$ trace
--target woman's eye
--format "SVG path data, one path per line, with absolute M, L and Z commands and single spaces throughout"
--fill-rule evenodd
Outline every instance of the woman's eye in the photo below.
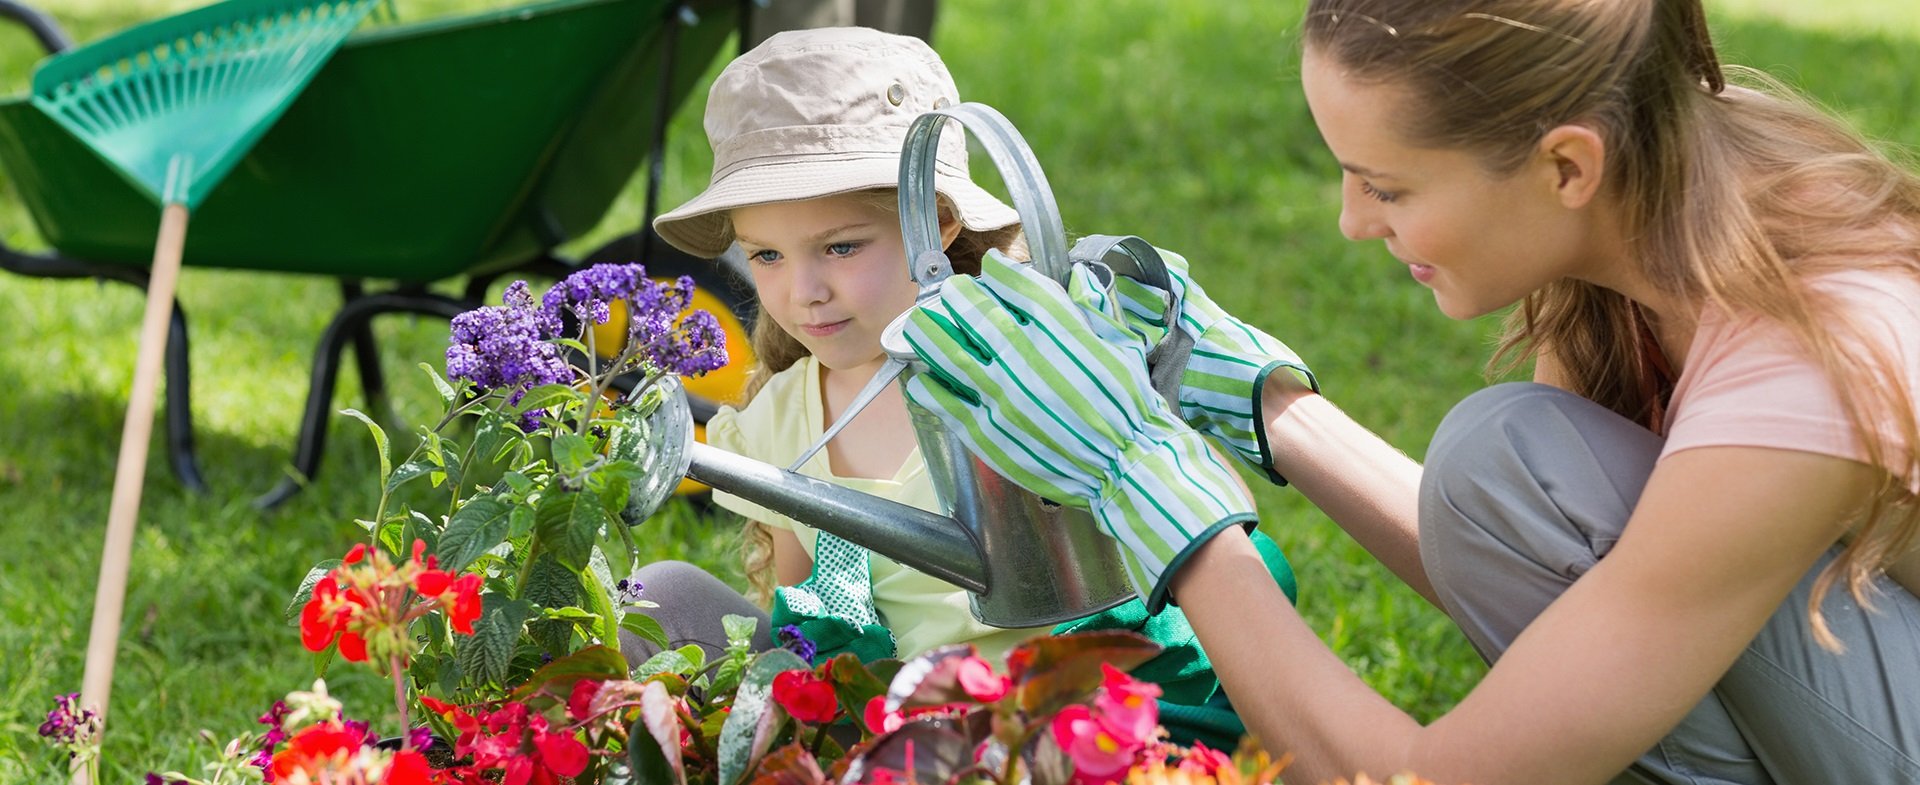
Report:
M 779 256 L 778 252 L 770 249 L 763 249 L 749 254 L 748 259 L 753 262 L 759 264 L 771 264 L 779 260 Z
M 1399 197 L 1398 193 L 1381 190 L 1367 181 L 1361 180 L 1359 186 L 1361 191 L 1368 196 L 1383 203 L 1392 203 Z
M 856 252 L 862 247 L 862 243 L 856 242 L 840 242 L 827 245 L 826 250 L 830 256 L 847 256 Z

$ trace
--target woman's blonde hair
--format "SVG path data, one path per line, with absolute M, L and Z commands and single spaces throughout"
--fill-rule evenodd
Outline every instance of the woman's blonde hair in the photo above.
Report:
M 1306 45 L 1362 80 L 1396 83 L 1416 97 L 1397 130 L 1415 146 L 1473 151 L 1495 175 L 1516 171 L 1548 130 L 1573 122 L 1594 127 L 1605 137 L 1607 194 L 1623 207 L 1630 255 L 1659 290 L 1731 313 L 1748 314 L 1785 326 L 1826 371 L 1871 462 L 1889 470 L 1864 509 L 1861 526 L 1843 552 L 1817 579 L 1810 600 L 1814 636 L 1827 648 L 1840 648 L 1818 609 L 1827 591 L 1840 579 L 1863 604 L 1873 579 L 1915 542 L 1920 513 L 1901 478 L 1920 479 L 1920 435 L 1916 399 L 1888 346 L 1870 339 L 1842 304 L 1809 284 L 1836 270 L 1874 268 L 1920 278 L 1920 180 L 1836 120 L 1757 71 L 1720 67 L 1699 0 L 1488 0 L 1472 3 L 1419 0 L 1311 0 L 1304 27 Z M 1591 284 L 1565 279 L 1532 294 L 1510 314 L 1493 369 L 1510 370 L 1546 352 L 1563 367 L 1573 390 L 1657 431 L 1673 380 L 1645 343 L 1645 317 L 1627 297 Z M 1744 84 L 1727 85 L 1728 70 Z
M 751 400 L 771 378 L 808 355 L 808 351 L 799 341 L 779 327 L 763 308 L 758 310 L 748 336 L 756 362 L 748 377 L 742 402 Z M 1016 224 L 996 230 L 980 231 L 964 228 L 945 250 L 957 273 L 979 275 L 982 257 L 990 249 L 1016 260 L 1027 259 L 1027 247 L 1021 227 Z M 775 583 L 771 530 L 762 523 L 749 521 L 742 535 L 742 560 L 749 586 L 749 596 L 762 605 L 769 601 Z M 881 188 L 855 192 L 851 196 L 893 215 L 898 215 L 897 188 Z M 950 201 L 942 194 L 937 197 L 939 221 L 943 227 L 958 219 Z

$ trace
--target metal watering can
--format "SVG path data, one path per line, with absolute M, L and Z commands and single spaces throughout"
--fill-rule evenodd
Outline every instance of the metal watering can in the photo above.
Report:
M 795 472 L 894 380 L 927 370 L 898 337 L 905 314 L 882 337 L 890 360 L 832 426 L 786 470 L 694 441 L 690 406 L 676 376 L 661 380 L 667 396 L 647 421 L 647 475 L 635 483 L 625 518 L 637 523 L 658 508 L 683 476 L 736 495 L 969 591 L 973 615 L 984 624 L 1006 628 L 1051 626 L 1115 607 L 1135 597 L 1116 543 L 1102 532 L 1088 512 L 1048 501 L 1001 477 L 970 453 L 933 413 L 908 401 L 909 413 L 943 514 L 929 512 L 802 475 Z M 1150 245 L 1134 237 L 1090 236 L 1067 251 L 1063 224 L 1047 181 L 1028 145 L 1004 116 L 984 104 L 967 103 L 923 113 L 910 127 L 903 149 L 900 174 L 900 211 L 909 271 L 924 301 L 954 271 L 940 244 L 934 184 L 934 160 L 941 131 L 949 119 L 971 129 L 1000 172 L 1021 219 L 1036 269 L 1063 284 L 1074 264 L 1084 262 L 1107 275 L 1122 274 L 1171 291 L 1166 268 Z M 1192 343 L 1185 333 L 1175 329 L 1148 357 L 1155 388 L 1172 403 Z M 1169 325 L 1180 304 L 1168 304 Z

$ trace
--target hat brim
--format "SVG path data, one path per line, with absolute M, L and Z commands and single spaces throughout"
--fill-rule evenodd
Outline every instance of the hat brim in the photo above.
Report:
M 654 219 L 652 226 L 658 235 L 676 248 L 701 258 L 716 258 L 736 240 L 726 211 L 755 205 L 799 201 L 866 190 L 897 187 L 899 180 L 899 157 L 805 155 L 740 167 L 726 174 L 693 199 Z M 947 171 L 948 167 L 936 165 L 935 190 L 951 202 L 963 227 L 976 231 L 990 231 L 1019 223 L 1018 213 L 963 175 Z

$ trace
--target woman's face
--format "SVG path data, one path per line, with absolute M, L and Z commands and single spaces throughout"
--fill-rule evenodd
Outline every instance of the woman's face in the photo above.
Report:
M 886 324 L 913 304 L 918 288 L 909 275 L 900 228 L 895 215 L 863 197 L 841 195 L 796 202 L 774 203 L 735 209 L 730 215 L 740 244 L 747 257 L 761 305 L 778 326 L 799 341 L 831 371 L 875 370 L 884 359 L 879 338 Z
M 1301 75 L 1307 101 L 1324 140 L 1343 169 L 1341 230 L 1350 240 L 1382 239 L 1388 251 L 1407 266 L 1413 278 L 1433 290 L 1438 306 L 1449 318 L 1468 319 L 1511 305 L 1546 284 L 1579 273 L 1589 219 L 1564 206 L 1559 186 L 1565 179 L 1549 156 L 1539 154 L 1511 175 L 1492 176 L 1476 157 L 1464 151 L 1410 147 L 1395 128 L 1411 97 L 1395 85 L 1352 80 L 1338 63 L 1307 50 Z

